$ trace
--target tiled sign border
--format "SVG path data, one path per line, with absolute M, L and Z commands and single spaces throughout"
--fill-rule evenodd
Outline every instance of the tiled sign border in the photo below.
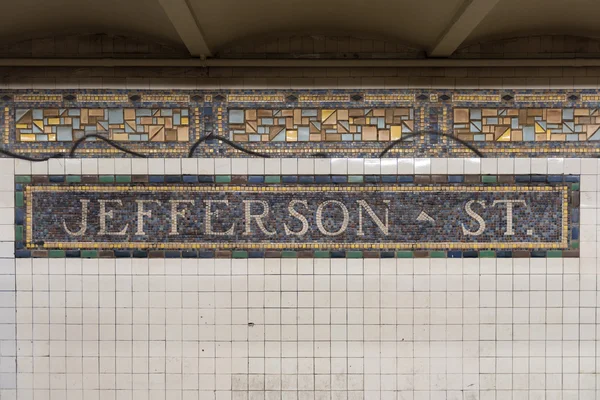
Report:
M 302 185 L 325 184 L 340 184 L 339 188 L 350 188 L 354 190 L 370 190 L 364 183 L 389 184 L 454 184 L 457 190 L 478 190 L 467 184 L 478 184 L 490 190 L 522 190 L 527 183 L 546 183 L 556 185 L 564 183 L 570 187 L 570 199 L 566 194 L 562 210 L 566 213 L 567 201 L 571 202 L 573 213 L 579 213 L 579 176 L 571 175 L 527 175 L 332 175 L 296 175 L 292 176 L 266 175 L 86 175 L 15 175 L 16 234 L 15 257 L 131 257 L 199 258 L 315 257 L 353 258 L 426 257 L 470 258 L 475 257 L 579 257 L 579 234 L 578 219 L 573 220 L 574 229 L 567 243 L 568 223 L 563 215 L 563 242 L 561 246 L 551 244 L 519 246 L 518 250 L 507 244 L 486 243 L 482 244 L 438 243 L 431 244 L 432 250 L 413 250 L 414 245 L 388 246 L 372 245 L 375 249 L 379 247 L 386 250 L 353 250 L 353 244 L 337 245 L 308 245 L 302 250 L 286 250 L 284 245 L 270 246 L 233 243 L 225 243 L 218 246 L 210 243 L 172 243 L 152 249 L 138 243 L 132 243 L 124 249 L 114 244 L 92 243 L 46 243 L 41 247 L 33 245 L 29 236 L 31 229 L 31 202 L 26 201 L 28 191 L 61 190 L 71 190 L 81 183 L 98 185 L 87 187 L 94 191 L 118 192 L 131 189 L 126 183 L 141 183 L 148 184 L 139 190 L 153 189 L 151 185 L 160 183 L 183 184 L 180 188 L 190 190 L 244 190 L 241 186 L 247 183 L 273 185 L 275 190 L 290 191 L 302 189 Z M 404 191 L 419 190 L 416 186 L 387 186 L 392 190 Z M 194 183 L 218 185 L 205 187 L 188 185 Z M 68 184 L 64 186 L 48 186 L 48 184 Z M 492 246 L 503 250 L 488 250 Z M 568 245 L 570 250 L 559 249 Z M 164 190 L 157 185 L 156 190 Z M 22 226 L 25 221 L 27 229 Z

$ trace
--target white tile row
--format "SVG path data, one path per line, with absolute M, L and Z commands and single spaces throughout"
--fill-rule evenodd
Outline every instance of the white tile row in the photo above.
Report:
M 16 261 L 16 275 L 87 275 L 91 276 L 104 275 L 144 275 L 160 277 L 166 275 L 274 275 L 278 276 L 297 275 L 400 275 L 501 275 L 574 274 L 597 275 L 600 263 L 588 258 L 454 258 L 378 259 L 314 259 L 310 258 L 286 259 L 269 258 L 257 259 L 159 259 L 137 258 L 110 259 L 52 258 L 21 258 L 14 261 L 0 259 L 0 271 L 9 270 Z
M 322 159 L 318 158 L 191 158 L 151 158 L 147 159 L 133 158 L 85 158 L 83 159 L 52 159 L 46 162 L 31 162 L 19 160 L 0 159 L 0 175 L 24 174 L 43 175 L 74 175 L 87 174 L 128 175 L 132 174 L 169 175 L 190 174 L 247 175 L 328 175 L 427 174 L 571 174 L 596 175 L 600 173 L 600 160 L 593 158 L 405 158 L 367 158 L 363 159 L 347 158 Z

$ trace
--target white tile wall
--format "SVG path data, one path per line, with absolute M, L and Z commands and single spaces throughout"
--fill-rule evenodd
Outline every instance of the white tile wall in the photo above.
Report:
M 326 399 L 409 400 L 600 399 L 598 380 L 598 257 L 598 160 L 460 159 L 404 159 L 396 160 L 322 159 L 211 160 L 130 160 L 133 174 L 191 173 L 244 174 L 314 173 L 328 167 L 331 174 L 400 173 L 460 174 L 465 173 L 582 173 L 581 259 L 259 259 L 241 260 L 213 259 L 13 259 L 13 173 L 78 170 L 68 161 L 30 164 L 0 158 L 0 229 L 7 234 L 0 237 L 0 399 L 189 400 L 322 400 Z M 82 173 L 112 174 L 121 169 L 122 160 L 81 160 Z
M 17 308 L 16 281 L 14 255 L 14 175 L 15 171 L 26 173 L 32 169 L 30 163 L 8 159 L 0 159 L 0 208 L 0 399 L 16 399 L 17 375 L 17 333 L 16 326 L 17 316 L 16 312 Z

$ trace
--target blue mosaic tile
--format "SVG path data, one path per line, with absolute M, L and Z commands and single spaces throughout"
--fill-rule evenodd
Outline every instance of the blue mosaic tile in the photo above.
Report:
M 264 183 L 264 180 L 265 182 L 264 176 L 249 176 L 248 179 L 248 183 Z
M 172 175 L 166 175 L 164 178 L 166 183 L 178 183 L 182 182 L 182 176 Z
M 314 176 L 298 176 L 298 183 L 303 184 L 308 184 L 316 182 Z
M 192 175 L 185 175 L 182 177 L 184 183 L 199 183 L 198 176 Z
M 198 179 L 199 183 L 214 183 L 215 179 L 214 180 L 214 176 L 209 176 L 203 175 L 205 176 L 198 176 Z

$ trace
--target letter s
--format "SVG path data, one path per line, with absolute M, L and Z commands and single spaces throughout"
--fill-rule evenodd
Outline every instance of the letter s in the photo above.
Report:
M 302 225 L 302 229 L 296 232 L 292 231 L 284 222 L 284 227 L 286 235 L 293 235 L 302 236 L 306 234 L 309 229 L 309 224 L 307 218 L 303 215 L 296 211 L 294 207 L 296 204 L 300 204 L 304 205 L 304 207 L 308 208 L 308 204 L 306 200 L 298 200 L 294 199 L 289 203 L 288 207 L 288 211 L 290 215 L 296 218 L 301 221 Z
M 479 229 L 476 231 L 470 231 L 465 228 L 464 224 L 461 223 L 462 231 L 464 235 L 478 236 L 482 234 L 486 228 L 486 224 L 482 217 L 471 209 L 471 206 L 474 202 L 479 204 L 485 208 L 486 206 L 484 201 L 469 200 L 465 205 L 465 209 L 468 215 L 477 221 L 479 225 Z

